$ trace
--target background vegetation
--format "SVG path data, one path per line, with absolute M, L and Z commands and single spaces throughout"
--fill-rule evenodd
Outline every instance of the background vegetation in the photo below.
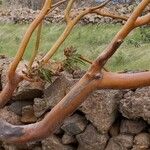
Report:
M 54 57 L 54 60 L 63 59 L 63 49 L 70 46 L 76 47 L 79 53 L 93 61 L 97 56 L 98 56 L 99 52 L 103 51 L 104 49 L 111 40 L 116 33 L 120 29 L 121 25 L 112 25 L 108 24 L 90 25 L 84 25 L 86 26 L 80 25 L 76 26 L 74 30 Z M 110 61 L 107 65 L 107 69 L 108 68 L 115 71 L 127 70 L 141 70 L 150 69 L 150 65 L 149 61 L 150 55 L 150 30 L 149 26 L 144 28 L 139 28 L 135 30 L 130 35 L 123 44 L 115 55 Z M 6 24 L 0 24 L 0 53 L 8 55 L 12 57 L 14 56 L 18 48 L 20 42 L 28 25 Z M 42 39 L 40 47 L 40 53 L 44 53 L 50 49 L 50 48 L 57 39 L 64 29 L 66 25 L 54 24 L 49 25 L 44 25 L 42 33 Z M 35 39 L 35 35 L 33 35 L 32 39 L 28 46 L 27 51 L 24 58 L 29 60 L 31 53 L 31 51 L 34 47 Z

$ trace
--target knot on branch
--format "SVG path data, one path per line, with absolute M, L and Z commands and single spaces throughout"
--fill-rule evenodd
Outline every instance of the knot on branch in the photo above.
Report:
M 102 72 L 97 72 L 99 73 L 87 73 L 86 75 L 89 80 L 100 80 L 101 79 L 102 81 L 103 76 Z
M 103 77 L 102 73 L 98 73 L 94 75 L 94 79 L 97 80 L 99 80 L 103 78 Z

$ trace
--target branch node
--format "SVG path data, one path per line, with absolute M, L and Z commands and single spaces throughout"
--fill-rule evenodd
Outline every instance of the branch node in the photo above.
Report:
M 120 46 L 120 44 L 124 43 L 123 42 L 123 40 L 122 39 L 118 39 L 116 43 L 117 44 Z
M 98 80 L 103 78 L 103 77 L 102 73 L 97 73 L 94 77 L 95 80 Z

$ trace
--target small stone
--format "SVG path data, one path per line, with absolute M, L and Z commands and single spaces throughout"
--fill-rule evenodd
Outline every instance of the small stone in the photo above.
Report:
M 24 123 L 33 123 L 37 121 L 37 119 L 35 115 L 34 114 L 34 110 L 32 105 L 28 105 L 28 106 L 23 107 L 22 112 L 22 116 L 21 121 Z
M 35 98 L 39 98 L 43 95 L 44 83 L 42 82 L 35 82 L 31 83 L 27 81 L 22 81 L 24 82 L 21 82 L 18 89 L 17 90 L 17 91 L 12 98 L 12 99 L 16 101 L 19 100 L 33 100 Z
M 3 149 L 0 149 L 1 150 L 18 150 L 18 149 L 15 145 L 11 145 L 4 143 L 3 143 L 2 147 L 3 145 Z
M 122 98 L 122 94 L 120 91 L 116 90 L 100 90 L 93 92 L 85 101 L 79 108 L 79 110 L 83 112 L 88 120 L 97 128 L 99 132 L 103 134 L 108 133 L 112 125 L 115 121 L 117 117 L 118 112 L 117 109 L 118 103 L 121 98 Z
M 118 135 L 120 131 L 120 122 L 118 121 L 116 122 L 112 125 L 112 126 L 109 131 L 109 134 L 113 137 Z
M 32 105 L 34 103 L 31 101 L 26 101 L 22 100 L 20 101 L 15 101 L 11 103 L 8 107 L 11 111 L 20 116 L 22 115 L 22 108 L 28 105 Z
M 146 127 L 146 123 L 142 120 L 136 120 L 138 121 L 132 120 L 122 120 L 120 128 L 120 133 L 131 134 L 137 134 L 144 130 Z
M 6 142 L 7 143 L 3 142 L 2 146 L 6 149 L 4 150 L 43 150 L 41 149 L 35 149 L 38 148 L 40 144 L 37 142 L 29 142 L 25 144 L 15 144 L 11 145 L 13 144 L 9 144 Z
M 66 82 L 68 82 L 67 80 L 71 78 L 67 76 L 69 75 L 67 74 L 63 74 L 59 77 L 51 84 L 44 90 L 44 98 L 48 98 L 51 102 L 51 108 L 53 105 L 53 107 L 65 96 Z
M 33 150 L 42 150 L 42 148 L 38 146 L 37 146 L 32 149 Z
M 73 74 L 73 78 L 76 79 L 81 79 L 79 78 L 83 77 L 83 75 L 87 72 L 80 70 L 75 70 Z
M 33 107 L 35 116 L 38 118 L 42 116 L 48 108 L 47 105 L 46 101 L 44 99 L 38 98 L 36 98 L 34 99 L 34 103 Z
M 149 148 L 147 149 L 148 148 L 144 149 L 146 148 L 141 148 L 138 146 L 134 145 L 132 149 L 130 150 L 150 150 Z
M 134 144 L 141 149 L 146 149 L 150 148 L 150 134 L 146 133 L 141 133 L 137 135 L 136 135 L 134 139 Z
M 85 127 L 86 129 L 87 122 L 85 118 L 77 114 L 76 114 L 72 116 L 67 118 L 64 122 L 61 128 L 69 135 L 75 135 L 79 134 L 84 131 Z
M 42 141 L 42 150 L 72 150 L 74 149 L 70 146 L 64 145 L 62 144 L 60 139 L 54 135 L 51 135 L 51 136 Z
M 77 142 L 74 136 L 71 136 L 67 134 L 64 134 L 62 138 L 62 142 L 64 145 L 73 144 Z
M 112 137 L 109 141 L 107 146 L 105 150 L 127 150 L 131 148 L 132 148 L 133 142 L 133 136 L 131 135 L 119 135 L 115 137 Z
M 85 130 L 84 132 L 76 136 L 77 140 L 79 143 L 79 145 L 78 150 L 104 150 L 106 146 L 107 142 L 109 138 L 107 134 L 103 135 L 98 133 L 95 128 L 91 125 L 89 125 Z
M 134 119 L 143 118 L 143 120 L 147 121 L 150 125 L 150 98 L 149 100 L 150 96 L 150 87 L 143 87 L 145 88 L 136 89 L 136 91 L 134 92 L 128 92 L 132 94 L 126 94 L 127 96 L 125 98 L 121 99 L 120 103 L 119 104 L 119 110 L 122 114 L 125 117 L 129 119 Z
M 17 125 L 21 124 L 20 119 L 20 117 L 13 112 L 9 110 L 9 109 L 7 106 L 2 109 L 0 109 L 0 118 L 12 124 L 16 125 L 17 123 Z
M 1 69 L 0 67 L 1 75 L 1 88 L 4 88 L 6 84 L 7 80 L 7 71 L 9 70 L 7 70 L 9 66 L 10 62 L 11 64 L 12 59 L 5 57 L 7 58 L 2 59 L 4 58 L 0 59 L 0 65 Z
M 62 127 L 57 127 L 54 132 L 55 135 L 63 135 L 64 133 L 64 131 L 60 128 Z
M 72 87 L 76 81 L 77 80 L 74 80 L 70 74 L 69 74 L 64 73 L 60 76 L 51 84 L 44 90 L 44 98 L 40 99 L 34 99 L 34 108 L 35 114 L 37 117 L 41 117 L 47 110 L 51 109 L 58 103 L 63 99 L 66 94 L 70 89 L 71 85 Z

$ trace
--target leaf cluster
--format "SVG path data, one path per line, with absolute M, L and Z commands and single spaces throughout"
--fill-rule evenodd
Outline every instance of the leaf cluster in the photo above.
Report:
M 78 53 L 77 52 L 76 47 L 75 49 L 72 45 L 71 47 L 69 47 L 64 50 L 64 54 L 66 58 L 63 62 L 64 66 L 64 70 L 66 70 L 70 72 L 75 71 L 73 70 L 79 69 L 81 65 L 85 65 L 85 62 L 81 59 L 81 55 Z
M 46 68 L 42 67 L 44 68 L 40 68 L 38 71 L 38 74 L 41 79 L 51 83 L 52 82 L 52 78 L 54 75 L 54 74 L 50 69 Z

